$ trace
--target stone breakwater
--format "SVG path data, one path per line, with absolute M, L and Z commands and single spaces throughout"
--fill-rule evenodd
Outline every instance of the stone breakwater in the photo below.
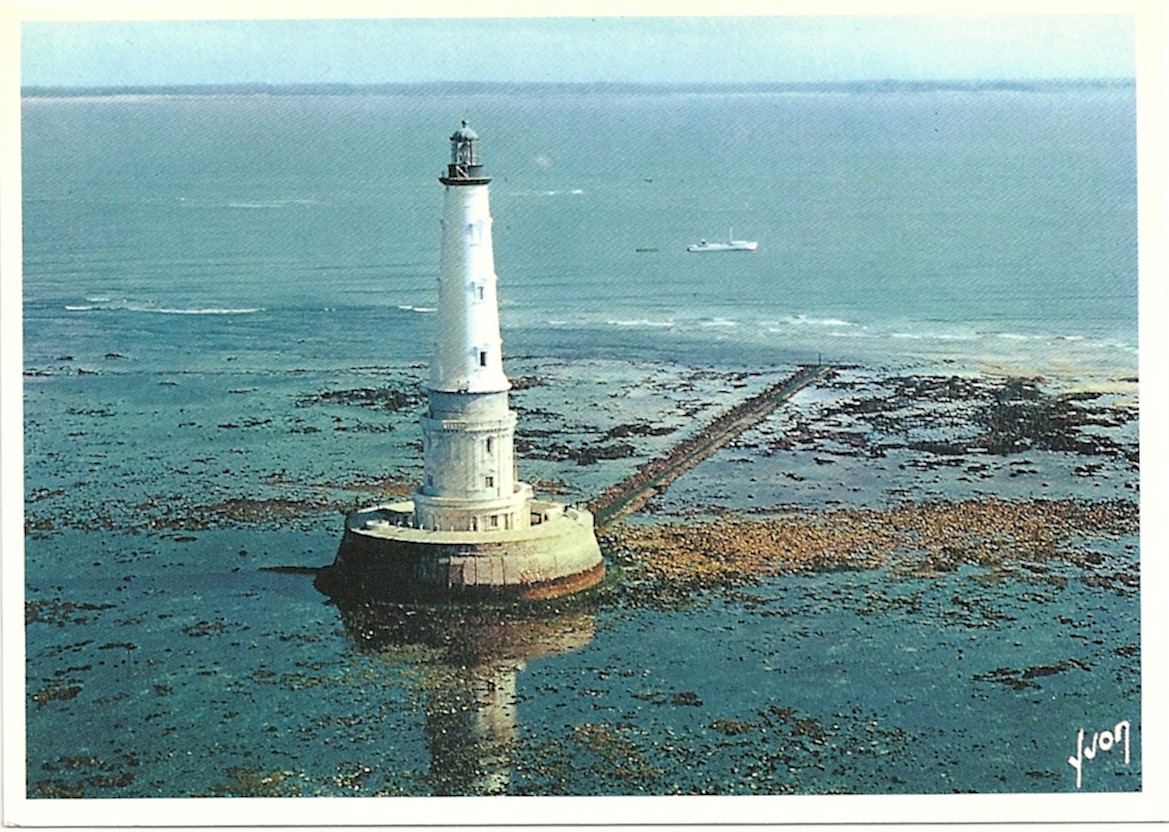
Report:
M 1131 501 L 983 499 L 898 506 L 890 509 L 845 509 L 772 518 L 722 518 L 662 524 L 620 525 L 607 529 L 601 546 L 614 561 L 622 565 L 629 583 L 670 597 L 755 584 L 764 576 L 887 567 L 906 577 L 930 577 L 966 566 L 978 567 L 987 581 L 1014 577 L 1058 583 L 1067 580 L 1052 567 L 1061 562 L 1089 569 L 1091 583 L 1128 595 L 1139 587 L 1139 568 L 1091 548 L 1090 540 L 1134 535 L 1138 529 L 1138 505 Z
M 596 519 L 597 528 L 601 529 L 642 508 L 657 493 L 664 490 L 676 479 L 749 428 L 761 422 L 782 402 L 804 387 L 831 374 L 832 367 L 820 365 L 803 366 L 794 374 L 747 399 L 716 418 L 692 437 L 680 443 L 665 455 L 650 461 L 631 476 L 605 490 L 587 506 Z

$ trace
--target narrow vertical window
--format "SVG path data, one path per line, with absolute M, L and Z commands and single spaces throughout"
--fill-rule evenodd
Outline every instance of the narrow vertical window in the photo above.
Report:
M 477 296 L 479 300 L 485 300 L 485 288 L 480 284 L 477 288 Z
M 494 449 L 494 438 L 489 436 L 486 440 L 486 451 L 488 454 L 492 454 Z
M 480 350 L 478 355 L 479 359 L 479 367 L 487 367 L 487 352 L 484 350 Z
M 494 477 L 489 475 L 485 477 L 485 485 L 488 489 L 494 487 Z

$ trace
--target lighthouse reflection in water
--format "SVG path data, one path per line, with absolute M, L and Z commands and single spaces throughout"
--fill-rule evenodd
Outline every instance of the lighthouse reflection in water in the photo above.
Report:
M 489 795 L 506 793 L 512 772 L 512 759 L 518 732 L 517 678 L 529 661 L 568 653 L 592 642 L 595 625 L 593 613 L 579 608 L 568 612 L 553 609 L 426 607 L 364 602 L 339 604 L 342 621 L 357 650 L 384 658 L 387 672 L 416 672 L 425 707 L 425 729 L 431 757 L 429 769 L 432 790 L 435 795 Z

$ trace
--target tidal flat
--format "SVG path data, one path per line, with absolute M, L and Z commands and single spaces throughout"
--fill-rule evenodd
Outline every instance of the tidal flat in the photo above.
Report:
M 1088 389 L 1073 381 L 913 367 L 839 369 L 701 462 L 601 538 L 611 578 L 585 598 L 537 607 L 456 609 L 337 604 L 313 589 L 312 573 L 333 560 L 344 510 L 407 492 L 420 475 L 419 365 L 161 374 L 143 381 L 131 355 L 79 364 L 68 357 L 26 370 L 26 629 L 27 793 L 32 798 L 486 794 L 899 794 L 1075 791 L 1075 731 L 1132 721 L 1130 759 L 1115 750 L 1085 763 L 1082 791 L 1140 790 L 1139 460 L 1134 378 Z M 663 362 L 510 360 L 521 476 L 542 492 L 583 504 L 794 368 L 693 368 Z

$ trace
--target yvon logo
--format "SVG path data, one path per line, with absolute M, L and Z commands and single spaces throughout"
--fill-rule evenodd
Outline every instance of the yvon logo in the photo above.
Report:
M 1076 754 L 1068 758 L 1068 763 L 1076 770 L 1076 788 L 1081 789 L 1084 759 L 1094 760 L 1098 752 L 1109 752 L 1123 740 L 1124 764 L 1128 765 L 1130 761 L 1130 723 L 1127 719 L 1119 722 L 1111 730 L 1097 731 L 1092 733 L 1090 745 L 1085 746 L 1085 732 L 1082 728 L 1078 730 L 1076 748 Z

